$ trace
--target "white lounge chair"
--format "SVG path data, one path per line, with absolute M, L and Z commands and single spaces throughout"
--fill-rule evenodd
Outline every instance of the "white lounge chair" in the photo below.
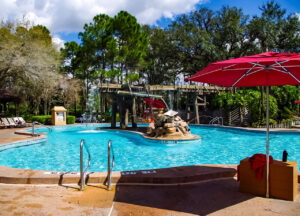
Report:
M 1 121 L 4 123 L 5 127 L 13 127 L 13 125 L 11 125 L 9 121 L 5 118 L 1 118 Z
M 7 118 L 8 123 L 9 121 L 10 126 L 14 126 L 13 127 L 17 126 L 12 118 Z
M 16 127 L 21 127 L 19 128 L 23 127 L 26 127 L 26 125 L 23 121 L 18 118 L 20 117 L 14 117 L 13 120 L 16 125 Z
M 23 126 L 27 127 L 31 127 L 33 125 L 31 124 L 26 122 L 22 117 L 18 117 L 19 120 Z

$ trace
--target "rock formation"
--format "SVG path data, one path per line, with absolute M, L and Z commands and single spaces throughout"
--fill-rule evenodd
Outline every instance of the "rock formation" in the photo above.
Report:
M 172 110 L 170 110 L 163 114 L 161 109 L 158 114 L 154 117 L 154 121 L 152 121 L 149 125 L 147 129 L 147 136 L 159 139 L 161 138 L 164 139 L 189 139 L 193 137 L 191 134 L 188 124 L 177 115 L 178 113 Z

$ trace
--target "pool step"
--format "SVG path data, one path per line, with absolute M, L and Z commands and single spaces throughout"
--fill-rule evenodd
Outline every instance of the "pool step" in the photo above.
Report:
M 36 137 L 41 135 L 42 134 L 36 133 L 34 133 L 34 134 L 30 132 L 21 132 L 15 131 L 17 132 L 13 132 L 16 134 L 21 135 L 26 135 Z

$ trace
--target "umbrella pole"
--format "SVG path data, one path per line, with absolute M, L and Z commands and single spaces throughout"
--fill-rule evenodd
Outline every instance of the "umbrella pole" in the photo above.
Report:
M 267 105 L 266 114 L 266 119 L 267 135 L 266 152 L 267 163 L 266 176 L 266 197 L 269 198 L 269 86 L 266 86 Z

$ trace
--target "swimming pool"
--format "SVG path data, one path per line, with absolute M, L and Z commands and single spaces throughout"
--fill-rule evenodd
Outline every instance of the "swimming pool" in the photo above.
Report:
M 75 171 L 80 171 L 79 165 L 80 151 L 79 144 L 81 139 L 85 139 L 86 144 L 88 145 L 91 153 L 91 166 L 89 171 L 96 171 L 101 172 L 107 170 L 107 146 L 108 140 L 112 140 L 113 149 L 115 157 L 115 166 L 114 171 L 136 170 L 161 168 L 201 164 L 238 164 L 240 160 L 256 153 L 265 153 L 266 137 L 264 132 L 253 132 L 235 129 L 221 127 L 199 126 L 191 126 L 191 133 L 201 136 L 201 139 L 196 141 L 182 142 L 175 144 L 167 144 L 160 141 L 155 141 L 144 139 L 141 135 L 124 131 L 96 130 L 96 127 L 104 127 L 109 125 L 101 124 L 103 125 L 92 125 L 58 126 L 53 128 L 52 132 L 47 134 L 47 139 L 40 143 L 25 145 L 10 145 L 0 146 L 0 165 L 9 167 L 38 170 Z M 270 154 L 276 159 L 281 159 L 283 150 L 286 149 L 289 155 L 288 160 L 296 161 L 300 162 L 300 133 L 271 132 L 270 137 Z M 37 129 L 38 132 L 49 132 L 46 128 Z M 84 157 L 88 158 L 85 152 Z

